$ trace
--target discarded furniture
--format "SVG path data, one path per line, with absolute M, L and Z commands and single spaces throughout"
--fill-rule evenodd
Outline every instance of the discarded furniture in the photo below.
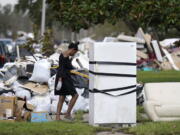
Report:
M 144 90 L 145 98 L 144 107 L 147 114 L 151 120 L 156 121 L 167 121 L 180 120 L 180 99 L 179 101 L 180 93 L 180 82 L 170 82 L 168 83 L 149 83 L 145 84 Z

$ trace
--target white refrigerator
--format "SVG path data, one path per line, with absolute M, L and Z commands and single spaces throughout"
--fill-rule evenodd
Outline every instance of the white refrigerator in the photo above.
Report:
M 111 124 L 136 124 L 136 91 L 135 93 L 136 85 L 136 42 L 97 42 L 91 46 L 89 51 L 90 63 L 90 74 L 89 89 L 91 90 L 90 95 L 89 119 L 90 125 Z

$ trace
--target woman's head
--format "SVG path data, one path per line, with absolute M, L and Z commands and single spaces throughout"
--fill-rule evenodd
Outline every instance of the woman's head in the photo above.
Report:
M 77 43 L 70 43 L 68 47 L 69 52 L 70 56 L 73 56 L 77 53 L 78 49 L 79 42 L 75 42 Z

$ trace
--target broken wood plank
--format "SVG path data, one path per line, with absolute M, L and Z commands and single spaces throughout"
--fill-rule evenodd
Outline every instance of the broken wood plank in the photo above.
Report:
M 137 56 L 141 58 L 145 59 L 149 58 L 147 57 L 149 56 L 141 51 L 137 50 Z
M 136 37 L 129 36 L 125 35 L 120 35 L 116 38 L 121 41 L 134 42 L 142 44 L 146 44 L 145 43 L 144 39 L 143 39 Z
M 21 87 L 29 89 L 34 92 L 40 94 L 44 94 L 48 92 L 48 86 L 43 84 L 43 85 L 37 83 L 29 82 L 27 83 L 22 86 Z
M 151 38 L 152 40 L 151 35 L 148 34 L 144 34 L 143 30 L 141 29 L 143 28 L 139 28 L 136 34 L 136 36 L 143 39 L 147 45 L 147 48 L 150 53 L 154 52 L 153 51 L 152 47 L 151 46 Z
M 157 40 L 153 40 L 152 43 L 155 53 L 156 57 L 158 61 L 162 62 L 163 60 L 160 48 L 159 47 Z
M 166 56 L 171 65 L 172 65 L 173 69 L 178 70 L 180 69 L 180 68 L 177 67 L 171 55 L 166 49 L 162 49 Z

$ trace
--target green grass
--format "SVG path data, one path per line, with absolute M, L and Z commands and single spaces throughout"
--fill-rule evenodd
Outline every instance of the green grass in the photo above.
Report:
M 141 124 L 140 124 L 135 127 L 127 129 L 127 132 L 132 134 L 135 135 L 180 135 L 180 121 L 176 121 L 178 122 L 148 122 Z
M 153 71 L 138 71 L 137 76 L 138 83 L 139 82 L 144 82 L 142 83 L 153 82 L 180 82 L 180 71 L 155 71 L 157 72 Z
M 151 121 L 150 120 L 150 119 L 142 115 L 146 113 L 145 112 L 143 106 L 137 106 L 137 123 L 142 123 Z
M 144 110 L 143 106 L 138 106 L 137 109 L 137 122 L 138 122 L 136 126 L 134 127 L 120 129 L 120 131 L 122 131 L 129 134 L 138 135 L 180 135 L 180 121 L 166 122 L 153 122 L 149 119 L 142 117 L 141 113 L 142 114 L 145 113 Z
M 21 122 L 14 122 L 16 123 L 8 122 L 0 122 L 0 135 L 94 135 L 98 132 L 103 131 L 108 131 L 111 129 L 107 128 L 99 127 L 95 127 L 88 125 L 88 123 L 83 122 L 83 114 L 86 113 L 82 111 L 78 111 L 75 115 L 75 120 L 72 122 L 59 121 L 40 123 Z
M 81 120 L 83 119 L 82 117 L 84 113 L 84 112 L 79 111 L 81 112 L 77 112 L 75 118 L 75 122 L 69 123 L 71 122 L 59 122 L 37 123 L 21 122 L 11 123 L 0 123 L 0 135 L 95 135 L 97 131 L 98 132 L 103 131 L 108 131 L 112 130 L 110 128 L 96 127 L 89 126 L 88 123 L 85 123 Z M 128 128 L 123 130 L 123 131 L 136 135 L 180 135 L 180 121 L 178 122 L 152 122 L 148 119 L 144 118 L 141 114 L 145 112 L 142 106 L 137 107 L 138 112 L 137 115 L 137 119 L 138 123 L 136 127 Z M 144 82 L 142 83 L 151 82 L 180 82 L 180 72 L 176 71 L 162 71 L 158 72 L 142 71 L 138 71 L 138 82 Z
M 150 120 L 141 116 L 143 115 L 141 114 L 145 113 L 143 108 L 142 106 L 138 106 L 137 109 L 137 122 L 138 122 L 137 126 L 130 128 L 120 129 L 127 133 L 129 133 L 135 135 L 180 135 L 180 121 L 168 122 L 153 122 Z M 138 71 L 137 76 L 138 83 L 139 82 L 145 83 L 152 82 L 180 82 L 180 72 L 178 71 L 155 71 L 157 72 L 151 71 Z
M 39 123 L 21 122 L 11 123 L 6 122 L 0 123 L 0 135 L 94 135 L 98 132 L 103 131 L 109 131 L 109 128 L 98 127 L 94 127 L 87 124 L 89 123 L 76 122 L 78 121 L 74 122 L 53 122 Z
M 82 122 L 83 120 L 83 115 L 88 112 L 81 111 L 77 111 L 75 114 L 75 121 L 78 122 Z
M 0 123 L 0 135 L 94 135 L 96 131 L 96 128 L 93 127 L 88 125 L 88 124 L 76 122 L 75 123 L 65 122 L 56 122 L 38 123 L 17 122 L 15 123 Z

